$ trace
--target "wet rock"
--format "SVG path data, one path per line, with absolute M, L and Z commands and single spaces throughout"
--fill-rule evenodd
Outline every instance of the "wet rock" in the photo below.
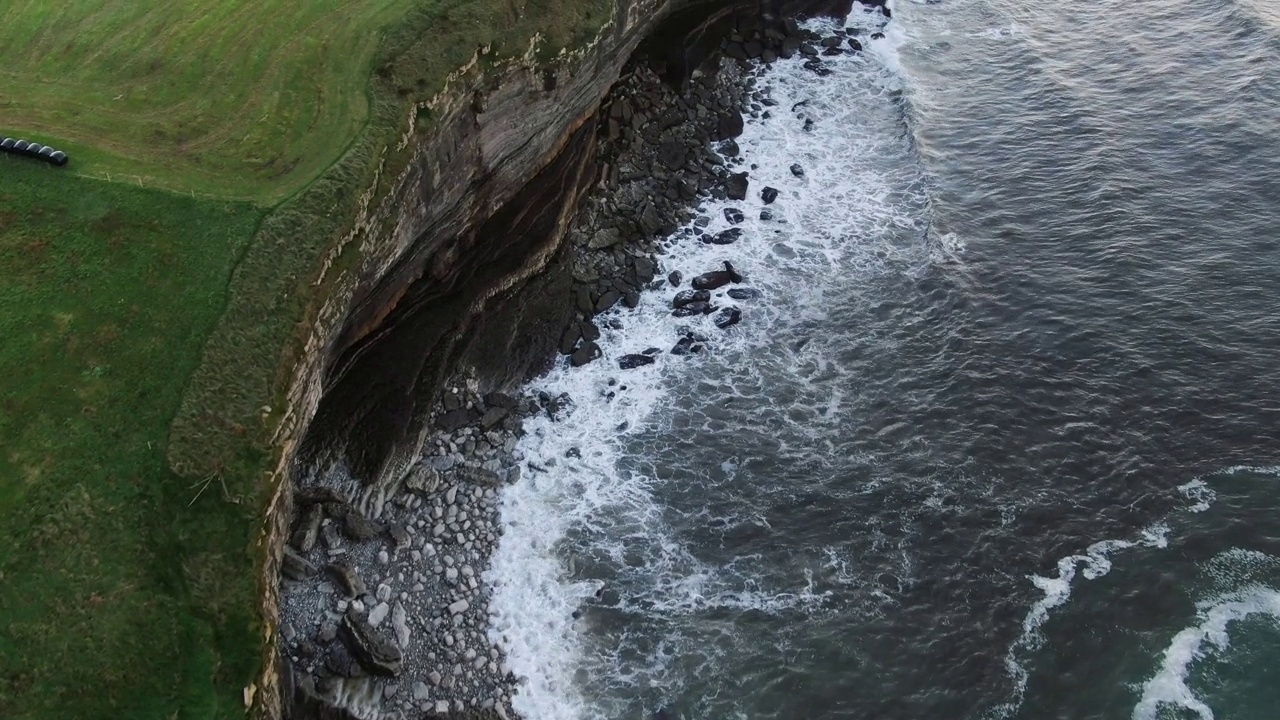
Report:
M 837 48 L 841 45 L 842 41 L 840 37 L 834 35 L 823 38 L 820 42 L 820 45 L 825 48 Z
M 349 613 L 343 617 L 342 632 L 343 641 L 358 663 L 369 673 L 384 676 L 397 676 L 402 670 L 402 654 L 399 648 L 382 636 L 363 619 Z
M 807 57 L 817 57 L 819 53 L 818 49 L 809 43 L 805 42 L 800 45 L 799 49 L 799 53 Z
M 717 245 L 727 245 L 735 242 L 742 237 L 743 231 L 739 228 L 732 228 L 713 235 L 706 236 L 705 242 Z
M 774 215 L 771 211 L 767 210 L 762 210 L 759 215 L 759 219 L 763 221 L 770 221 L 774 219 Z
M 583 343 L 581 347 L 571 355 L 570 362 L 573 367 L 580 367 L 600 357 L 602 353 L 599 347 L 593 342 L 588 341 Z
M 738 324 L 741 318 L 741 311 L 735 307 L 728 307 L 720 310 L 720 311 L 713 320 L 714 323 L 718 328 L 725 329 L 734 325 Z
M 680 339 L 670 351 L 671 355 L 683 356 L 702 351 L 703 345 L 690 336 L 687 336 Z
M 736 108 L 731 108 L 721 114 L 718 119 L 716 129 L 712 139 L 717 141 L 738 137 L 744 130 L 744 119 L 741 111 Z
M 778 196 L 779 191 L 777 189 L 770 187 L 765 187 L 761 193 L 761 198 L 764 204 L 772 204 Z
M 694 302 L 672 310 L 673 317 L 686 317 L 709 314 L 715 309 L 709 302 Z
M 740 201 L 745 200 L 749 186 L 749 174 L 746 172 L 732 173 L 725 182 L 725 191 L 728 198 L 734 200 Z
M 621 299 L 621 294 L 616 290 L 609 290 L 603 293 L 594 306 L 595 312 L 600 313 L 609 309 Z
M 702 290 L 684 290 L 679 292 L 673 297 L 672 304 L 673 308 L 678 308 L 694 302 L 708 302 L 710 299 L 710 292 L 704 289 Z
M 641 284 L 650 282 L 655 277 L 656 271 L 656 265 L 652 259 L 647 257 L 637 257 L 634 262 L 637 279 Z
M 640 294 L 636 291 L 632 290 L 625 293 L 622 301 L 625 307 L 632 308 L 636 308 L 640 302 Z
M 812 59 L 804 63 L 802 67 L 816 74 L 821 77 L 829 76 L 832 72 L 832 70 L 817 59 Z
M 790 166 L 790 171 L 793 176 L 798 177 L 805 177 L 805 172 L 803 168 L 800 164 L 796 163 Z
M 495 391 L 487 393 L 484 397 L 485 404 L 491 407 L 500 407 L 512 411 L 516 410 L 518 406 L 518 402 L 516 398 L 505 393 Z
M 851 49 L 856 52 L 859 52 L 863 50 L 862 44 L 856 39 L 852 37 L 847 38 L 847 43 Z
M 874 40 L 883 39 L 885 36 L 883 32 L 875 32 L 870 35 L 870 39 Z
M 743 288 L 732 288 L 727 291 L 728 297 L 739 300 L 755 299 L 761 297 L 761 292 L 755 288 L 741 287 Z
M 618 359 L 618 364 L 621 370 L 632 369 L 647 365 L 653 364 L 656 360 L 652 357 L 644 354 L 627 354 Z
M 678 287 L 681 283 L 683 279 L 683 275 L 678 271 L 672 271 L 668 276 L 668 280 L 670 284 L 674 287 Z
M 739 224 L 745 220 L 744 214 L 739 208 L 728 207 L 723 210 L 724 218 L 730 223 L 735 225 Z
M 698 276 L 693 279 L 692 284 L 695 289 L 713 290 L 731 283 L 742 283 L 742 277 L 735 270 L 729 262 L 725 261 L 725 270 L 708 272 Z

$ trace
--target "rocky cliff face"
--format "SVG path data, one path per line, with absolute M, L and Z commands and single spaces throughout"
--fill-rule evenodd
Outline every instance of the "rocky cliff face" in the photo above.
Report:
M 457 71 L 444 92 L 414 113 L 431 121 L 408 132 L 383 166 L 402 168 L 393 175 L 384 170 L 382 200 L 366 209 L 351 240 L 360 250 L 361 266 L 336 285 L 311 332 L 303 362 L 295 371 L 289 414 L 279 438 L 286 448 L 280 489 L 269 508 L 264 583 L 269 647 L 278 605 L 275 585 L 292 506 L 292 484 L 338 463 L 369 486 L 398 481 L 420 451 L 429 409 L 434 406 L 443 379 L 456 366 L 472 367 L 485 390 L 515 385 L 546 366 L 572 313 L 571 278 L 563 247 L 566 230 L 585 191 L 596 181 L 596 110 L 625 63 L 641 45 L 678 83 L 720 39 L 719 30 L 735 14 L 775 15 L 817 10 L 830 3 L 703 0 L 618 0 L 614 18 L 588 46 L 541 63 L 531 53 L 519 61 L 492 64 L 482 51 L 470 65 Z M 256 689 L 256 705 L 268 717 L 279 717 L 289 689 L 280 687 L 282 674 L 270 668 Z

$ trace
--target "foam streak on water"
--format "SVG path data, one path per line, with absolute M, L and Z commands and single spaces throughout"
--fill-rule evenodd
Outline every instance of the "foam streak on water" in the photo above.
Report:
M 688 277 L 717 268 L 729 258 L 764 299 L 737 303 L 743 310 L 742 324 L 726 332 L 712 327 L 709 318 L 679 319 L 670 317 L 670 292 L 647 292 L 636 310 L 618 309 L 601 319 L 603 358 L 581 369 L 560 365 L 530 389 L 573 398 L 574 409 L 559 420 L 529 419 L 521 446 L 525 480 L 503 491 L 501 511 L 505 532 L 486 578 L 494 587 L 494 637 L 505 646 L 513 673 L 526 678 L 514 706 L 528 720 L 555 720 L 616 715 L 642 690 L 673 688 L 683 679 L 672 663 L 691 654 L 681 632 L 681 619 L 706 610 L 747 609 L 762 613 L 815 612 L 828 598 L 809 578 L 786 587 L 753 578 L 751 556 L 722 565 L 703 562 L 667 527 L 647 462 L 626 462 L 629 441 L 663 426 L 676 380 L 691 372 L 718 378 L 717 364 L 747 355 L 788 325 L 823 315 L 825 295 L 851 276 L 881 272 L 888 261 L 928 262 L 918 168 L 911 160 L 897 101 L 897 79 L 885 61 L 889 40 L 868 41 L 879 15 L 853 18 L 867 27 L 867 54 L 825 59 L 835 72 L 826 79 L 802 69 L 799 61 L 777 63 L 758 82 L 777 102 L 769 119 L 751 120 L 739 142 L 751 170 L 751 191 L 746 203 L 709 203 L 702 211 L 712 219 L 708 233 L 728 227 L 722 211 L 732 205 L 745 211 L 744 238 L 729 248 L 682 240 L 662 260 L 662 273 L 678 270 Z M 670 631 L 645 640 L 624 636 L 614 645 L 592 641 L 593 627 L 572 615 L 604 586 L 603 577 L 622 578 L 628 594 L 616 600 L 620 613 L 649 615 Z M 673 346 L 684 326 L 709 336 L 708 351 L 691 359 L 661 354 L 656 365 L 620 372 L 616 361 L 623 354 Z M 767 185 L 780 190 L 771 221 L 761 220 L 760 190 Z M 804 178 L 790 173 L 792 162 L 805 166 Z M 720 470 L 732 474 L 735 464 L 727 459 Z M 730 518 L 732 522 L 766 522 L 758 518 Z M 718 305 L 736 304 L 719 294 Z

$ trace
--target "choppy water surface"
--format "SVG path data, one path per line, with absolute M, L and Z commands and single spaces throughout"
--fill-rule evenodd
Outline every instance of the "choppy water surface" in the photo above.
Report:
M 663 262 L 690 277 L 730 258 L 764 298 L 739 302 L 744 323 L 726 332 L 669 317 L 669 293 L 652 293 L 604 333 L 605 358 L 584 368 L 557 370 L 536 385 L 577 402 L 567 419 L 529 424 L 526 479 L 503 497 L 506 532 L 492 571 L 498 626 L 516 672 L 528 678 L 516 705 L 529 719 L 669 718 L 1271 718 L 1280 699 L 1280 82 L 1280 13 L 1269 0 L 945 0 L 936 4 L 898 3 L 884 40 L 867 40 L 882 19 L 854 10 L 868 53 L 832 60 L 833 75 L 823 79 L 785 61 L 765 71 L 758 82 L 780 103 L 738 140 L 753 171 L 745 238 L 730 248 L 677 243 Z M 618 371 L 616 356 L 674 344 L 683 324 L 712 336 L 709 353 Z M 758 220 L 764 185 L 780 189 L 773 220 Z M 712 230 L 722 227 L 721 205 L 711 205 Z

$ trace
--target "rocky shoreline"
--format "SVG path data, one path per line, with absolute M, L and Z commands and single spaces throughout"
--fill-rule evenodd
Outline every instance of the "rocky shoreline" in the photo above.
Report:
M 490 637 L 489 588 L 482 578 L 499 538 L 498 495 L 503 485 L 520 481 L 522 459 L 517 448 L 524 418 L 543 412 L 554 418 L 572 405 L 571 397 L 520 397 L 482 390 L 479 382 L 461 367 L 446 387 L 418 462 L 393 486 L 366 486 L 339 468 L 305 480 L 295 492 L 294 520 L 284 561 L 281 597 L 281 654 L 291 668 L 295 692 L 332 717 L 381 718 L 458 717 L 518 717 L 511 704 L 521 682 L 508 670 L 502 648 Z M 625 321 L 614 306 L 636 307 L 642 291 L 671 291 L 674 315 L 714 314 L 714 324 L 725 330 L 743 319 L 737 306 L 715 306 L 709 291 L 727 286 L 729 299 L 748 302 L 757 295 L 728 262 L 690 280 L 661 271 L 661 255 L 667 242 L 704 242 L 731 247 L 743 234 L 732 229 L 712 235 L 699 231 L 710 222 L 694 210 L 705 197 L 741 200 L 754 191 L 768 201 L 772 188 L 753 188 L 733 138 L 742 132 L 745 114 L 763 115 L 776 103 L 754 88 L 752 64 L 803 55 L 808 69 L 823 75 L 822 56 L 861 51 L 860 41 L 847 32 L 819 38 L 788 19 L 741 19 L 723 41 L 719 55 L 686 80 L 680 93 L 662 79 L 663 62 L 639 57 L 630 62 L 598 113 L 599 183 L 583 202 L 568 234 L 574 319 L 559 337 L 559 351 L 576 367 L 599 359 L 600 324 Z M 713 340 L 690 332 L 667 350 L 657 348 L 619 359 L 620 371 L 651 363 L 657 353 L 691 354 Z

